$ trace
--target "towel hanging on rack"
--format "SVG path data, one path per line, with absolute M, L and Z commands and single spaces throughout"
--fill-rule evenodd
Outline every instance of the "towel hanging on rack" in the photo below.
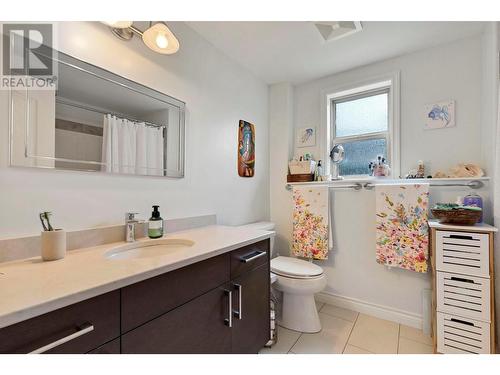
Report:
M 428 248 L 428 206 L 429 184 L 399 184 L 395 185 L 375 185 L 376 203 L 376 259 L 378 263 L 392 267 L 392 266 L 423 273 L 427 272 Z
M 293 215 L 293 223 L 292 254 L 295 256 L 316 259 L 328 259 L 329 241 L 329 192 L 327 186 L 310 187 L 306 186 L 297 186 L 293 188 L 293 200 L 294 204 Z

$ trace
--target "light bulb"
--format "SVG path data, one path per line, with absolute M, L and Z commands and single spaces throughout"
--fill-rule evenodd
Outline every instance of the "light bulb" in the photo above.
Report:
M 165 54 L 171 54 L 176 53 L 179 49 L 179 42 L 175 36 L 167 26 L 163 23 L 160 22 L 153 25 L 144 31 L 142 37 L 144 43 L 152 50 L 158 53 Z
M 168 44 L 168 40 L 165 34 L 161 33 L 159 33 L 156 37 L 155 41 L 157 46 L 162 49 L 163 49 L 167 48 Z

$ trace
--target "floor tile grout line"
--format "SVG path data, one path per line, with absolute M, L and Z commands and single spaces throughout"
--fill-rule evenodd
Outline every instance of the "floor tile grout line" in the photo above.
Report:
M 401 336 L 401 329 L 400 327 L 400 332 L 399 337 L 404 339 L 409 340 L 416 343 L 423 344 L 421 345 L 433 346 L 432 342 L 432 338 L 431 336 L 427 336 L 431 339 L 431 344 L 425 343 L 414 338 L 409 337 L 405 336 Z M 423 330 L 418 330 L 421 331 Z M 424 336 L 425 338 L 425 335 Z
M 357 320 L 357 316 L 356 318 L 354 321 L 349 320 L 345 318 L 341 317 L 335 315 L 320 311 L 317 312 L 323 314 L 324 314 L 330 317 L 332 317 L 343 320 L 344 321 L 351 323 L 355 323 L 356 319 Z M 358 317 L 359 313 L 357 313 L 357 315 Z
M 396 350 L 397 354 L 399 354 L 400 342 L 401 328 L 401 324 L 398 324 L 398 335 L 397 346 Z
M 403 338 L 403 339 L 411 341 L 415 343 L 416 343 L 427 346 L 433 346 L 432 342 L 431 344 L 427 344 L 420 341 L 416 340 L 415 339 L 404 336 L 400 336 L 399 339 Z
M 378 354 L 376 353 L 375 353 L 363 348 L 356 345 L 350 344 L 349 343 L 347 344 L 346 345 L 347 348 L 347 345 L 354 347 L 361 350 L 369 352 L 371 354 Z M 344 354 L 343 352 L 342 354 Z M 345 349 L 344 350 L 345 352 Z
M 292 351 L 293 348 L 297 343 L 304 333 L 305 332 L 300 332 L 300 333 L 297 339 L 292 345 L 288 351 L 287 354 L 290 354 L 291 352 L 294 354 L 296 354 L 297 353 L 293 352 Z M 323 303 L 321 307 L 319 308 L 318 313 L 319 314 L 323 308 L 326 304 L 327 303 Z M 328 314 L 327 314 L 325 315 L 332 316 Z M 343 318 L 338 318 L 341 319 Z M 343 320 L 345 320 L 344 318 Z
M 353 323 L 347 339 L 342 351 L 342 354 L 344 354 L 346 348 L 349 343 L 350 338 L 354 329 L 356 324 L 359 317 L 359 313 L 358 312 L 355 321 Z M 358 348 L 361 349 L 363 348 Z
M 289 354 L 295 345 L 296 343 L 297 345 L 297 343 L 304 333 L 302 332 L 301 332 L 298 337 L 295 341 L 291 346 L 289 350 L 288 349 L 287 354 Z

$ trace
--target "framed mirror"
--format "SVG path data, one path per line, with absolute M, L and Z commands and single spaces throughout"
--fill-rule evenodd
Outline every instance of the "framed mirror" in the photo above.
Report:
M 184 177 L 185 147 L 185 103 L 177 99 L 128 79 L 60 52 L 55 52 L 56 57 L 44 56 L 57 62 L 57 90 L 18 89 L 10 91 L 10 164 L 14 166 L 45 168 L 180 178 Z

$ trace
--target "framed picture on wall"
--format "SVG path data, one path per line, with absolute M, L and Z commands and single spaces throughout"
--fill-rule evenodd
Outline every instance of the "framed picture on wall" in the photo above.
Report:
M 436 102 L 431 104 L 427 104 L 424 109 L 425 119 L 425 129 L 437 129 L 455 127 L 455 100 L 449 100 L 448 101 Z
M 312 127 L 304 127 L 306 128 L 301 128 L 297 129 L 297 147 L 308 147 L 315 146 L 316 140 L 316 128 Z
M 244 120 L 239 120 L 238 143 L 238 173 L 240 177 L 254 177 L 255 159 L 255 129 L 254 125 Z

